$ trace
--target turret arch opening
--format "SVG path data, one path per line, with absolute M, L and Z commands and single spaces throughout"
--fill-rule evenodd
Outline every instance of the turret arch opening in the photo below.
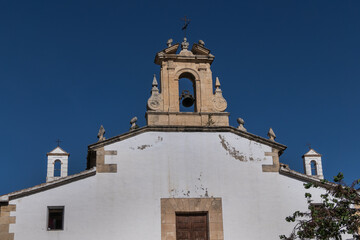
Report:
M 62 164 L 60 160 L 56 159 L 58 160 L 55 160 L 54 165 L 54 177 L 61 177 L 61 164 Z
M 310 163 L 311 171 L 311 175 L 315 176 L 318 175 L 317 164 L 315 160 L 312 160 Z

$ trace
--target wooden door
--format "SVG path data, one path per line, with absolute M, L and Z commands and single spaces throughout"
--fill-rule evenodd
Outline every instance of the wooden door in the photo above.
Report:
M 183 214 L 176 214 L 176 239 L 179 240 L 208 240 L 208 233 L 207 214 L 205 213 L 196 213 L 186 214 L 181 213 Z

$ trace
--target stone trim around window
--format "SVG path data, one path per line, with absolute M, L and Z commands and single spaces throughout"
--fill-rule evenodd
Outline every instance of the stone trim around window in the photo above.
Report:
M 208 212 L 209 230 L 209 240 L 224 240 L 223 228 L 222 205 L 222 198 L 161 198 L 161 240 L 176 240 L 176 213 L 179 212 L 187 213 L 196 212 Z

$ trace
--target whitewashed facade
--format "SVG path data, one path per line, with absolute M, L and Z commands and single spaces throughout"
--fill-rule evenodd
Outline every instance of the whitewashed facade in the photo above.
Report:
M 189 52 L 185 44 L 180 54 L 174 54 L 174 44 L 156 55 L 162 57 L 178 57 L 182 65 L 184 61 L 189 72 L 198 71 L 198 79 L 194 78 L 203 95 L 207 96 L 206 89 L 210 88 L 215 97 L 207 100 L 215 103 L 216 107 L 212 110 L 208 101 L 195 92 L 198 112 L 184 114 L 171 112 L 165 117 L 166 110 L 160 106 L 172 105 L 171 99 L 160 95 L 156 79 L 153 83 L 152 99 L 148 101 L 148 125 L 140 128 L 132 127 L 131 131 L 106 140 L 100 131 L 100 141 L 89 146 L 88 169 L 78 174 L 57 179 L 32 188 L 0 196 L 0 239 L 31 240 L 77 240 L 81 239 L 128 240 L 173 240 L 178 239 L 177 213 L 184 214 L 202 212 L 207 214 L 207 240 L 279 239 L 279 235 L 291 233 L 293 225 L 286 222 L 285 218 L 297 210 L 307 210 L 307 205 L 303 183 L 320 181 L 316 176 L 310 176 L 290 170 L 288 166 L 280 163 L 278 158 L 287 147 L 274 141 L 275 134 L 270 134 L 270 139 L 266 139 L 247 132 L 242 123 L 239 128 L 229 126 L 220 88 L 220 83 L 216 83 L 217 92 L 213 93 L 212 85 L 202 89 L 202 76 L 211 77 L 211 73 L 206 75 L 200 72 L 198 63 L 209 70 L 212 61 L 210 52 L 200 43 Z M 61 229 L 49 229 L 49 213 L 51 209 L 61 209 L 63 220 Z M 310 189 L 316 198 L 324 189 Z M 161 75 L 161 87 L 167 84 Z M 175 64 L 174 71 L 177 71 L 176 58 L 170 64 Z M 204 61 L 192 56 L 200 55 Z M 157 125 L 157 119 L 164 122 Z

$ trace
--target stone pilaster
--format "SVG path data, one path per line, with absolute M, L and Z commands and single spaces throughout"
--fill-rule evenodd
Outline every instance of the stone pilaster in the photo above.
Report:
M 117 171 L 117 164 L 105 164 L 105 155 L 117 155 L 117 151 L 106 151 L 105 152 L 104 147 L 102 147 L 96 150 L 96 169 L 98 173 L 116 173 Z
M 9 232 L 10 224 L 14 224 L 16 220 L 16 217 L 14 216 L 10 216 L 11 214 L 9 213 L 16 211 L 16 205 L 11 204 L 9 205 L 0 205 L 0 240 L 13 240 L 14 238 L 14 233 L 11 233 Z
M 265 172 L 279 172 L 280 168 L 279 155 L 279 150 L 274 148 L 272 148 L 272 152 L 265 152 L 265 156 L 271 156 L 273 161 L 273 164 L 271 165 L 262 165 L 262 171 Z

